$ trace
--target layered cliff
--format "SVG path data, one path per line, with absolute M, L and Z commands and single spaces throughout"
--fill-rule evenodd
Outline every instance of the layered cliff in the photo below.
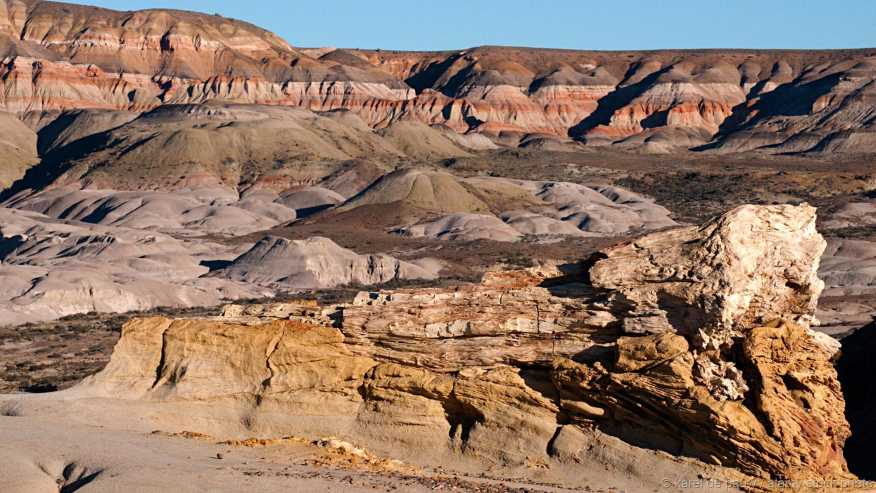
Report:
M 338 433 L 436 457 L 456 454 L 500 464 L 586 464 L 595 460 L 651 479 L 660 472 L 639 470 L 629 459 L 655 449 L 710 467 L 759 477 L 798 478 L 850 477 L 841 449 L 850 431 L 843 415 L 844 401 L 830 359 L 837 345 L 808 329 L 822 285 L 815 274 L 825 242 L 814 228 L 815 210 L 808 206 L 742 206 L 701 226 L 654 234 L 604 251 L 565 272 L 543 269 L 490 274 L 479 285 L 439 289 L 362 292 L 352 304 L 323 307 L 302 303 L 226 307 L 223 317 L 197 320 L 136 319 L 126 324 L 107 369 L 80 385 L 79 392 L 157 402 L 204 402 L 239 409 L 252 429 L 265 429 L 266 422 L 288 429 Z M 606 436 L 620 441 L 606 449 Z
M 598 52 L 486 47 L 450 52 L 396 52 L 334 49 L 295 49 L 273 34 L 248 23 L 216 16 L 169 10 L 125 12 L 34 0 L 1 0 L 0 5 L 0 107 L 40 127 L 55 118 L 60 111 L 85 107 L 142 112 L 164 104 L 201 103 L 213 100 L 303 107 L 317 112 L 347 107 L 376 129 L 399 120 L 415 120 L 429 124 L 442 124 L 458 132 L 478 132 L 517 146 L 527 134 L 550 134 L 578 139 L 593 146 L 611 143 L 656 153 L 705 146 L 722 152 L 759 149 L 765 152 L 873 152 L 875 52 L 871 50 L 819 51 L 712 50 L 700 51 Z

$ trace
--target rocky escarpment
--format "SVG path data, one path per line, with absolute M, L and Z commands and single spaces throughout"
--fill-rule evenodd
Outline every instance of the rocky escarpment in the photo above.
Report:
M 756 149 L 766 152 L 873 152 L 872 140 L 876 65 L 873 50 L 819 51 L 716 51 L 594 52 L 483 47 L 447 52 L 397 52 L 335 49 L 295 49 L 272 33 L 241 21 L 188 12 L 164 10 L 125 12 L 34 0 L 2 0 L 0 8 L 0 107 L 40 128 L 54 120 L 60 111 L 87 108 L 141 112 L 166 104 L 201 103 L 213 100 L 302 107 L 315 111 L 347 108 L 378 129 L 395 122 L 414 120 L 463 132 L 483 133 L 506 144 L 563 149 L 568 137 L 593 145 L 615 144 L 655 153 L 707 145 L 722 153 Z
M 566 271 L 546 269 L 490 274 L 479 285 L 454 288 L 361 293 L 352 304 L 326 307 L 297 303 L 226 307 L 222 318 L 196 320 L 136 319 L 126 324 L 107 369 L 80 385 L 79 392 L 162 402 L 191 402 L 241 410 L 241 420 L 256 431 L 271 423 L 283 430 L 316 430 L 384 443 L 428 457 L 455 454 L 499 464 L 547 463 L 610 464 L 654 480 L 657 471 L 640 470 L 631 458 L 650 448 L 697 461 L 701 468 L 716 467 L 761 477 L 802 478 L 850 476 L 841 450 L 850 430 L 843 414 L 844 402 L 830 359 L 836 348 L 809 330 L 822 284 L 815 275 L 824 241 L 814 228 L 815 210 L 807 206 L 739 207 L 701 226 L 658 233 L 610 249 Z

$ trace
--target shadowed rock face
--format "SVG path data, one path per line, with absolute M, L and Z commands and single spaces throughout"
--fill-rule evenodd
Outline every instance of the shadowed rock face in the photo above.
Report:
M 720 153 L 758 149 L 763 152 L 873 152 L 874 74 L 873 50 L 812 51 L 738 50 L 619 52 L 595 52 L 484 47 L 451 52 L 390 52 L 365 50 L 297 49 L 269 32 L 245 22 L 190 12 L 163 10 L 126 12 L 32 0 L 1 0 L 0 11 L 0 107 L 41 127 L 54 119 L 59 111 L 86 108 L 143 112 L 165 104 L 203 103 L 212 100 L 302 107 L 315 111 L 349 108 L 374 128 L 383 128 L 394 122 L 436 124 L 460 133 L 471 131 L 493 136 L 518 134 L 513 145 L 558 150 L 569 149 L 568 136 L 592 145 L 615 144 L 621 148 L 653 153 L 707 146 Z M 463 138 L 475 147 L 493 147 L 489 141 Z M 403 143 L 411 129 L 394 139 Z
M 611 435 L 634 447 L 660 450 L 756 476 L 788 478 L 849 477 L 841 449 L 849 433 L 842 395 L 830 359 L 836 348 L 816 338 L 808 328 L 822 285 L 815 275 L 824 242 L 814 229 L 815 208 L 807 206 L 740 206 L 702 226 L 649 235 L 635 242 L 613 247 L 567 272 L 542 269 L 491 274 L 479 285 L 458 288 L 362 292 L 351 305 L 321 307 L 297 303 L 226 307 L 223 317 L 199 320 L 135 319 L 126 325 L 107 369 L 80 385 L 80 392 L 161 401 L 208 401 L 234 404 L 255 428 L 261 416 L 281 414 L 298 426 L 320 427 L 436 453 L 473 454 L 507 464 L 538 458 L 563 461 L 587 456 L 596 436 Z
M 837 371 L 847 403 L 846 413 L 853 433 L 847 444 L 847 456 L 850 470 L 860 477 L 870 479 L 876 477 L 876 430 L 873 419 L 876 414 L 876 388 L 873 377 L 876 366 L 876 360 L 873 356 L 876 349 L 876 324 L 870 323 L 842 340 L 844 347 L 837 366 Z

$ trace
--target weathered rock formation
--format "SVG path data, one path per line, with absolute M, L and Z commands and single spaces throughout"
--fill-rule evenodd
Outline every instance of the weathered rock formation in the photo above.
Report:
M 82 392 L 159 401 L 223 403 L 241 408 L 246 423 L 257 429 L 262 419 L 287 420 L 289 426 L 339 430 L 354 437 L 374 437 L 427 454 L 456 453 L 508 464 L 537 460 L 581 461 L 594 456 L 593 441 L 610 434 L 634 447 L 660 450 L 760 477 L 802 478 L 850 476 L 841 450 L 850 430 L 843 414 L 844 402 L 830 359 L 833 351 L 808 330 L 822 285 L 815 275 L 824 242 L 814 229 L 815 209 L 807 206 L 741 206 L 703 225 L 658 233 L 609 249 L 566 272 L 546 269 L 490 274 L 478 285 L 455 288 L 361 293 L 351 305 L 322 307 L 304 303 L 227 307 L 222 318 L 197 320 L 136 319 L 126 324 L 108 368 L 79 387 Z
M 346 108 L 377 129 L 395 122 L 439 124 L 458 133 L 477 132 L 516 146 L 529 135 L 572 137 L 591 145 L 616 144 L 655 153 L 707 145 L 719 152 L 759 149 L 763 152 L 873 152 L 875 71 L 872 50 L 814 51 L 708 51 L 594 52 L 483 47 L 451 52 L 404 52 L 332 49 L 298 50 L 271 33 L 245 22 L 190 12 L 159 10 L 124 12 L 35 0 L 3 0 L 0 4 L 0 107 L 40 128 L 54 121 L 63 110 L 88 109 L 147 111 L 166 104 L 193 104 L 214 100 L 299 107 L 318 112 Z M 559 141 L 539 138 L 532 145 L 561 149 Z

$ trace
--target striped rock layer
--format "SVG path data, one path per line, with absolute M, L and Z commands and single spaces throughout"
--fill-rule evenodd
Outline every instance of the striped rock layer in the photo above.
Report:
M 876 119 L 876 53 L 872 50 L 815 51 L 710 50 L 692 51 L 602 52 L 485 47 L 449 52 L 393 52 L 333 49 L 297 49 L 268 31 L 240 21 L 190 12 L 157 10 L 126 12 L 32 0 L 0 0 L 0 107 L 36 125 L 66 109 L 101 108 L 141 112 L 164 104 L 197 103 L 215 100 L 301 107 L 317 111 L 345 108 L 355 112 L 372 127 L 382 128 L 397 120 L 416 120 L 430 124 L 444 124 L 457 131 L 502 135 L 549 134 L 576 139 L 592 145 L 612 143 L 654 151 L 705 146 L 728 152 L 763 148 L 769 152 L 873 152 L 871 135 Z

